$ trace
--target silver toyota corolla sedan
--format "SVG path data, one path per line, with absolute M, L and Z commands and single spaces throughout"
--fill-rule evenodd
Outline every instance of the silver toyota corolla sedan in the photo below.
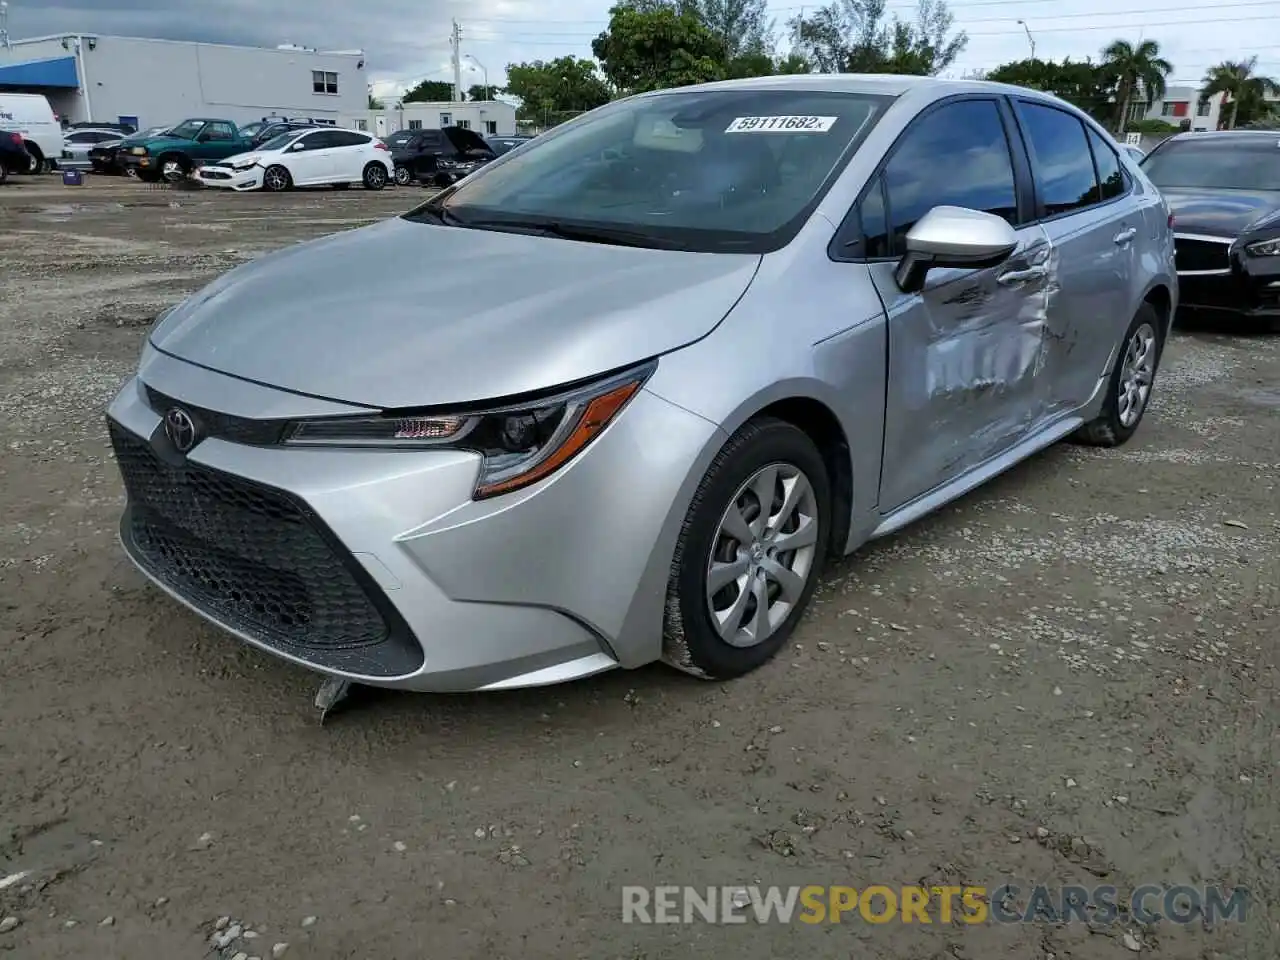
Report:
M 1100 126 L 1072 107 L 1043 93 L 973 81 L 827 75 L 735 81 L 634 96 L 597 109 L 502 158 L 398 218 L 279 251 L 232 270 L 161 317 L 149 336 L 138 372 L 109 407 L 109 431 L 129 497 L 120 532 L 127 553 L 160 588 L 242 640 L 340 680 L 420 690 L 487 690 L 545 684 L 660 660 L 705 678 L 731 678 L 763 665 L 788 641 L 827 562 L 899 529 L 1063 437 L 1116 446 L 1134 434 L 1148 402 L 1177 296 L 1169 210 L 1149 181 Z

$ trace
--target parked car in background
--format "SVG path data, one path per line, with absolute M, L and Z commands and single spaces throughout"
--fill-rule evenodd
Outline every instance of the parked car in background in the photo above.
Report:
M 92 148 L 106 142 L 118 141 L 121 136 L 120 132 L 115 130 L 88 128 L 68 129 L 64 134 L 61 160 L 80 166 L 90 166 L 89 153 Z
M 1227 315 L 1258 321 L 1280 331 L 1280 134 L 1275 131 L 1238 131 L 1198 132 L 1171 136 L 1149 152 L 1141 167 L 1161 191 L 1173 210 L 1181 309 L 1208 317 Z
M 30 156 L 26 149 L 23 135 L 16 131 L 6 131 L 0 128 L 0 183 L 4 183 L 11 173 L 18 173 L 28 171 L 30 164 Z
M 283 133 L 252 151 L 201 166 L 196 172 L 197 179 L 206 186 L 243 192 L 255 190 L 281 191 L 296 187 L 327 185 L 342 187 L 357 182 L 372 190 L 381 190 L 394 176 L 394 166 L 388 146 L 370 133 L 334 128 L 304 128 Z
M 137 128 L 131 124 L 105 122 L 82 121 L 73 123 L 63 123 L 64 133 L 80 129 L 111 130 L 119 136 L 128 136 L 137 132 Z
M 106 175 L 136 174 L 136 169 L 126 167 L 124 160 L 128 148 L 136 143 L 140 144 L 167 131 L 169 127 L 158 126 L 149 128 L 127 137 L 100 142 L 89 149 L 88 158 L 93 172 Z
M 523 135 L 518 135 L 514 136 L 504 137 L 490 136 L 485 138 L 485 141 L 490 147 L 494 151 L 495 155 L 500 156 L 534 138 Z
M 250 138 L 249 148 L 256 150 L 263 144 L 283 134 L 308 129 L 314 129 L 321 125 L 312 121 L 302 120 L 288 120 L 271 122 L 261 127 Z M 246 132 L 242 127 L 242 135 Z
M 468 129 L 453 126 L 440 129 L 399 130 L 385 138 L 395 162 L 395 181 L 402 185 L 417 182 L 440 187 L 448 186 L 494 159 L 497 154 L 479 135 Z
M 820 75 L 743 80 L 643 94 L 613 102 L 441 192 L 403 216 L 243 263 L 165 314 L 150 332 L 137 375 L 108 407 L 108 429 L 128 495 L 120 541 L 142 572 L 190 607 L 249 643 L 342 680 L 423 690 L 493 690 L 552 683 L 661 659 L 703 678 L 739 677 L 775 657 L 804 613 L 826 560 L 898 530 L 1066 436 L 1108 447 L 1126 443 L 1144 418 L 1177 294 L 1168 208 L 1156 189 L 1088 115 L 1040 92 L 974 81 Z
M 184 121 L 154 136 L 134 140 L 123 155 L 126 165 L 133 170 L 140 179 L 153 181 L 161 179 L 176 180 L 186 178 L 200 164 L 225 158 L 243 152 L 251 146 L 251 137 L 244 135 L 235 123 L 224 119 L 192 118 Z
M 0 92 L 0 128 L 20 133 L 23 137 L 25 148 L 29 156 L 28 173 L 37 173 L 52 169 L 61 153 L 63 140 L 62 128 L 46 97 L 41 94 Z

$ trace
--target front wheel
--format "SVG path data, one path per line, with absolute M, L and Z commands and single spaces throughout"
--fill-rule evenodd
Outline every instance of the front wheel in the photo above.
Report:
M 382 190 L 388 182 L 388 174 L 386 169 L 381 163 L 371 162 L 365 166 L 363 173 L 363 185 L 370 190 Z
M 190 163 L 184 157 L 173 155 L 160 157 L 158 165 L 161 178 L 171 183 L 177 182 L 186 178 L 191 168 Z
M 292 184 L 291 176 L 288 170 L 280 165 L 274 165 L 267 168 L 263 175 L 263 186 L 265 190 L 273 192 L 281 192 L 289 189 Z
M 1077 430 L 1070 438 L 1077 442 L 1094 446 L 1117 447 L 1128 441 L 1136 430 L 1147 410 L 1163 348 L 1163 325 L 1157 311 L 1148 303 L 1142 303 L 1125 333 L 1106 391 L 1103 407 L 1097 417 Z
M 808 435 L 791 424 L 771 417 L 747 423 L 729 439 L 713 461 L 693 498 L 677 542 L 666 599 L 663 658 L 670 665 L 705 679 L 728 679 L 749 673 L 773 658 L 790 637 L 814 592 L 827 550 L 831 512 L 830 480 L 820 453 Z

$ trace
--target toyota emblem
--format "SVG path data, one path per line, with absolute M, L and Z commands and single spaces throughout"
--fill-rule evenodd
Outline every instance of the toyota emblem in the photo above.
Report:
M 197 429 L 192 417 L 183 409 L 175 407 L 168 411 L 165 416 L 164 425 L 165 434 L 178 452 L 183 453 L 190 451 L 197 441 Z

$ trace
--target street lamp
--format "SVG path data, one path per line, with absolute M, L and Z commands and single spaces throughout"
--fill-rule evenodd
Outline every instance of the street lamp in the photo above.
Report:
M 488 83 L 487 74 L 487 68 L 482 64 L 471 54 L 466 54 L 464 58 L 469 60 L 477 67 L 481 70 L 483 79 L 486 100 L 492 99 L 492 94 Z
M 1017 23 L 1023 26 L 1030 45 L 1030 58 L 1033 62 L 1036 58 L 1035 51 L 1035 40 L 1026 21 L 1018 18 Z

